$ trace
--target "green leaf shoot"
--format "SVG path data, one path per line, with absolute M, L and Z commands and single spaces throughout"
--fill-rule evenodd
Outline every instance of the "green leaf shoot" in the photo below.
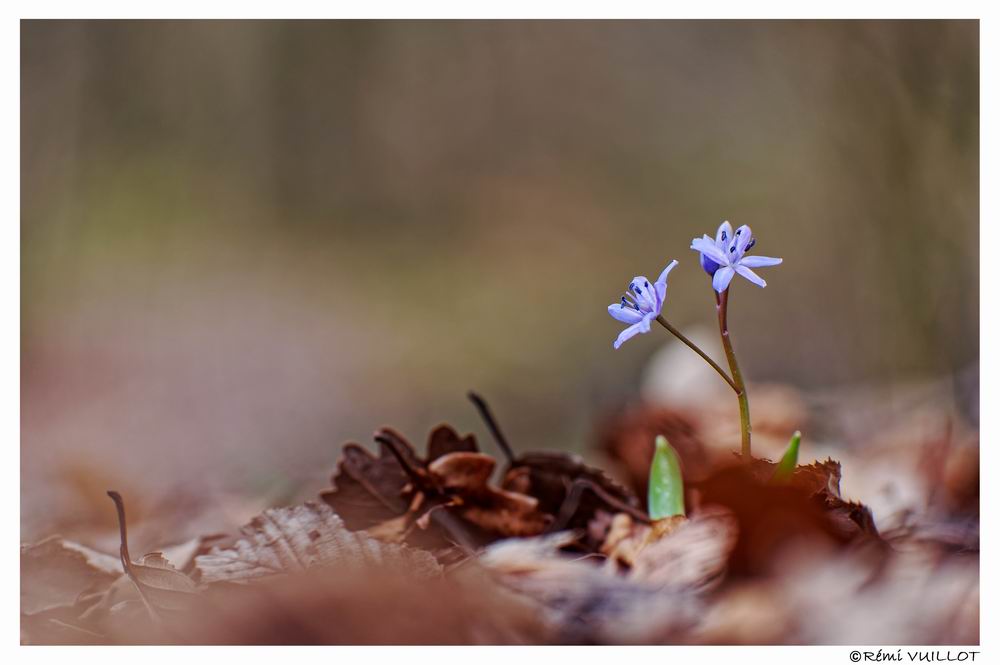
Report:
M 650 469 L 648 497 L 648 511 L 651 519 L 656 520 L 674 516 L 685 515 L 684 496 L 684 488 L 680 462 L 678 455 L 664 436 L 660 435 L 656 439 L 655 450 Z
M 798 457 L 801 438 L 801 431 L 795 431 L 791 438 L 787 449 L 778 464 L 773 477 L 774 481 L 785 481 L 791 477 L 798 463 Z

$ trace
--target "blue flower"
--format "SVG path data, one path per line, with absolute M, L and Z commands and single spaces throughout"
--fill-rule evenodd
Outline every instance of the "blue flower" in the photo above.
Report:
M 744 225 L 740 227 L 734 233 L 729 222 L 724 221 L 718 229 L 715 240 L 706 235 L 692 240 L 691 249 L 701 252 L 701 266 L 713 279 L 713 288 L 719 293 L 725 292 L 735 274 L 739 274 L 760 287 L 766 287 L 766 282 L 750 269 L 781 264 L 783 259 L 761 256 L 749 256 L 745 254 L 756 244 L 756 239 L 752 237 L 750 226 Z
M 618 349 L 623 343 L 638 334 L 649 332 L 651 323 L 660 315 L 665 299 L 668 273 L 678 264 L 674 259 L 661 273 L 655 284 L 650 284 L 649 280 L 642 276 L 635 277 L 630 283 L 627 294 L 623 296 L 620 302 L 609 306 L 608 311 L 613 318 L 629 325 L 614 342 L 614 348 Z

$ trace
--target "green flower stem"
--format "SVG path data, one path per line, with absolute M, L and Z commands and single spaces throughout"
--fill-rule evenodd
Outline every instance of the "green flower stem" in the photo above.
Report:
M 738 395 L 741 390 L 738 386 L 721 367 L 696 345 L 668 322 L 660 315 L 656 320 L 667 330 L 694 351 L 712 367 L 730 386 Z M 733 361 L 730 361 L 730 365 L 733 366 Z
M 732 384 L 736 392 L 740 410 L 741 432 L 741 452 L 744 462 L 751 462 L 751 428 L 748 398 L 746 388 L 736 358 L 728 329 L 727 317 L 728 297 L 728 288 L 721 294 L 716 293 L 717 311 L 722 342 L 730 368 L 733 380 Z

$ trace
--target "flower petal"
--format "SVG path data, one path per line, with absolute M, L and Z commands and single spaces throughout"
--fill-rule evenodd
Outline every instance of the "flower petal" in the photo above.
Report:
M 674 260 L 665 267 L 654 285 L 657 299 L 656 309 L 657 315 L 661 311 L 665 299 L 668 273 L 678 264 L 678 260 Z
M 734 268 L 727 265 L 716 271 L 715 275 L 713 277 L 713 288 L 719 293 L 721 293 L 727 289 L 735 273 Z
M 719 269 L 720 265 L 706 256 L 705 254 L 700 254 L 700 263 L 702 268 L 709 276 L 713 276 L 715 272 Z
M 726 220 L 718 228 L 715 240 L 717 246 L 721 246 L 726 242 L 731 242 L 733 235 L 733 230 L 731 224 Z M 723 234 L 725 231 L 725 241 L 723 238 Z
M 782 259 L 763 256 L 750 255 L 743 257 L 740 261 L 741 264 L 750 268 L 764 267 L 777 265 L 782 263 Z
M 634 309 L 618 304 L 613 304 L 608 306 L 608 313 L 614 318 L 619 321 L 630 325 L 639 322 L 642 318 L 642 314 Z
M 641 323 L 637 323 L 634 325 L 630 326 L 623 330 L 615 341 L 613 345 L 615 349 L 619 349 L 622 344 L 641 332 L 640 327 Z
M 761 287 L 766 287 L 766 281 L 761 278 L 749 268 L 742 264 L 738 264 L 734 267 L 737 272 L 748 280 Z
M 635 276 L 630 284 L 630 289 L 643 314 L 653 311 L 656 306 L 656 295 L 648 279 L 644 276 Z
M 650 331 L 651 323 L 654 317 L 658 315 L 654 313 L 650 313 L 643 317 L 641 321 L 637 324 L 641 333 L 647 333 Z
M 697 251 L 706 256 L 716 263 L 722 265 L 727 265 L 729 262 L 726 256 L 715 244 L 712 240 L 707 238 L 696 238 L 692 240 L 691 249 Z
M 727 250 L 734 261 L 738 260 L 742 256 L 745 251 L 747 246 L 752 239 L 752 233 L 749 225 L 743 225 L 737 229 L 735 238 Z M 735 246 L 735 255 L 729 250 Z

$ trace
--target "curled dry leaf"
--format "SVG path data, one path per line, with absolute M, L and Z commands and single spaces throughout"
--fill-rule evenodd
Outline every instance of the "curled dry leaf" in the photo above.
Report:
M 614 516 L 606 538 L 600 549 L 601 553 L 607 556 L 613 568 L 629 570 L 633 567 L 640 552 L 648 545 L 670 534 L 681 524 L 687 521 L 686 516 L 674 516 L 646 523 L 633 520 L 628 514 L 620 513 Z
M 350 531 L 368 530 L 371 535 L 386 542 L 402 542 L 431 551 L 444 551 L 457 541 L 467 548 L 480 542 L 480 534 L 471 533 L 447 513 L 428 514 L 446 502 L 437 497 L 432 502 L 417 488 L 430 482 L 425 473 L 426 463 L 418 456 L 412 445 L 396 432 L 385 427 L 376 438 L 380 453 L 377 457 L 358 444 L 350 443 L 344 446 L 337 470 L 332 479 L 333 487 L 321 493 L 320 498 L 333 509 Z M 474 437 L 461 438 L 449 426 L 443 425 L 432 431 L 430 441 L 437 455 L 450 448 L 475 450 Z M 423 516 L 434 520 L 434 528 L 416 528 L 417 520 Z
M 333 488 L 322 492 L 320 496 L 343 520 L 346 527 L 352 530 L 367 529 L 405 514 L 409 505 L 403 494 L 409 481 L 405 471 L 391 451 L 387 443 L 380 442 L 377 458 L 359 444 L 349 443 L 344 446 L 337 471 L 332 479 Z M 417 466 L 421 463 L 410 447 L 409 452 Z
M 118 580 L 123 579 L 121 565 L 115 557 L 99 552 L 54 535 L 34 545 L 23 545 L 21 549 L 21 641 L 25 644 L 94 644 L 106 641 L 86 615 Z
M 405 570 L 411 575 L 418 578 L 438 576 L 442 570 L 431 554 L 405 546 L 381 542 L 364 533 L 348 531 L 343 521 L 327 505 L 310 502 L 302 505 L 267 510 L 241 529 L 242 538 L 226 549 L 215 548 L 209 553 L 196 557 L 195 570 L 202 582 L 242 582 L 280 574 L 295 573 L 322 567 L 334 567 L 342 571 L 363 570 L 372 566 L 384 566 Z
M 797 467 L 788 483 L 770 483 L 774 467 L 772 463 L 758 460 L 749 465 L 738 463 L 717 470 L 695 486 L 702 506 L 720 506 L 729 510 L 737 522 L 737 539 L 730 555 L 730 570 L 737 574 L 752 575 L 773 572 L 779 551 L 790 545 L 842 546 L 861 538 L 876 543 L 881 542 L 870 521 L 870 512 L 863 505 L 844 502 L 839 496 L 839 465 L 832 461 L 807 467 Z
M 471 433 L 461 438 L 454 429 L 446 425 L 442 425 L 437 427 L 431 432 L 428 443 L 427 457 L 429 464 L 448 454 L 461 452 L 468 453 L 479 453 L 475 437 Z
M 578 456 L 559 452 L 535 452 L 520 455 L 513 461 L 505 472 L 501 486 L 506 490 L 529 495 L 537 499 L 541 510 L 556 516 L 552 529 L 585 528 L 600 510 L 614 512 L 624 510 L 641 514 L 638 497 L 601 470 L 587 465 Z
M 156 611 L 178 611 L 186 609 L 192 600 L 192 595 L 197 593 L 197 586 L 195 582 L 172 566 L 159 551 L 143 555 L 138 563 L 133 562 L 130 566 L 129 577 L 136 586 L 143 600 Z
M 857 536 L 866 536 L 876 539 L 880 537 L 870 509 L 863 504 L 845 501 L 840 494 L 841 466 L 839 462 L 829 458 L 823 462 L 818 461 L 811 464 L 795 466 L 790 476 L 784 482 L 806 494 L 826 511 L 830 520 L 845 538 L 851 539 Z M 749 468 L 753 478 L 762 483 L 774 484 L 778 465 L 768 460 L 754 458 Z
M 440 554 L 458 547 L 465 556 L 499 538 L 536 535 L 546 531 L 574 528 L 585 529 L 598 513 L 630 512 L 638 519 L 646 519 L 636 496 L 600 470 L 586 465 L 578 457 L 556 452 L 532 453 L 515 457 L 483 399 L 471 395 L 510 463 L 499 488 L 488 483 L 496 464 L 490 456 L 480 453 L 473 435 L 459 436 L 453 428 L 443 424 L 430 433 L 426 460 L 422 460 L 408 441 L 392 429 L 384 428 L 375 436 L 380 448 L 378 457 L 355 444 L 346 445 L 331 488 L 320 495 L 343 519 L 350 530 L 365 530 L 385 542 L 402 542 Z M 583 548 L 594 552 L 600 540 L 589 536 L 582 541 Z
M 504 536 L 532 536 L 541 534 L 552 520 L 551 515 L 539 511 L 538 500 L 525 494 L 498 489 L 488 483 L 495 467 L 495 460 L 487 455 L 474 452 L 450 452 L 439 457 L 429 464 L 428 470 L 433 480 L 441 486 L 447 494 L 454 496 L 457 504 L 454 509 L 457 514 L 484 530 Z
M 100 592 L 122 575 L 121 565 L 115 557 L 91 549 L 58 536 L 53 536 L 33 545 L 22 545 L 20 558 L 21 572 L 21 613 L 32 614 L 60 607 L 73 606 L 81 595 Z
M 190 573 L 193 568 L 195 557 L 199 554 L 207 552 L 213 543 L 217 544 L 226 537 L 220 534 L 196 537 L 187 541 L 164 547 L 161 552 L 162 556 L 178 570 L 186 574 Z
M 589 535 L 589 525 L 601 513 L 628 512 L 641 519 L 644 514 L 639 508 L 639 500 L 633 493 L 602 470 L 586 465 L 578 456 L 556 451 L 533 452 L 515 455 L 490 408 L 483 398 L 474 392 L 468 395 L 509 461 L 500 486 L 506 490 L 531 496 L 538 500 L 540 510 L 556 517 L 548 529 L 554 531 L 570 528 L 585 529 L 588 533 L 584 544 L 589 551 L 595 551 L 598 542 Z
M 497 538 L 534 535 L 542 532 L 553 518 L 540 510 L 534 498 L 491 486 L 488 481 L 496 462 L 492 458 L 479 452 L 474 435 L 459 436 L 453 428 L 442 424 L 429 435 L 427 460 L 421 459 L 409 442 L 395 431 L 384 427 L 375 437 L 381 449 L 377 458 L 355 444 L 346 445 L 331 488 L 320 496 L 342 518 L 350 530 L 367 529 L 371 535 L 388 542 L 404 542 L 427 550 L 443 552 L 456 543 L 469 552 Z
M 827 460 L 806 465 L 798 465 L 794 467 L 789 482 L 807 492 L 811 495 L 824 494 L 840 498 L 841 467 L 839 462 L 829 458 Z M 760 466 L 766 466 L 773 477 L 773 471 L 777 469 L 777 465 L 769 462 Z
M 161 552 L 155 552 L 144 555 L 139 562 L 132 562 L 128 550 L 125 510 L 123 500 L 117 492 L 109 490 L 108 494 L 115 504 L 118 516 L 121 540 L 120 553 L 122 567 L 127 577 L 134 585 L 145 607 L 154 620 L 162 620 L 164 612 L 182 611 L 189 608 L 198 590 L 196 584 L 191 578 L 175 569 L 164 557 Z

